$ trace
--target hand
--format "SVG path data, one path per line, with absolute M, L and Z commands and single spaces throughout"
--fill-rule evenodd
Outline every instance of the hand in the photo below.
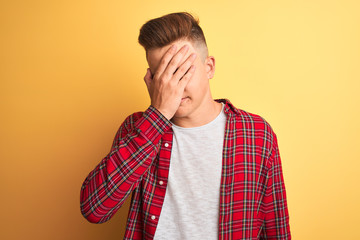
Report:
M 184 90 L 185 87 L 195 71 L 195 66 L 192 64 L 196 58 L 196 54 L 194 53 L 189 56 L 184 63 L 179 66 L 181 60 L 188 50 L 185 44 L 176 54 L 176 45 L 173 45 L 174 48 L 170 47 L 163 56 L 159 66 L 153 77 L 152 78 L 150 70 L 148 67 L 144 80 L 147 86 L 151 101 L 151 105 L 161 112 L 169 121 L 174 116 L 177 110 L 180 105 Z

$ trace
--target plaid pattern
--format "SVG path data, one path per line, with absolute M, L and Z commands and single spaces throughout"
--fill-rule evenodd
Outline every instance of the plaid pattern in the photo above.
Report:
M 131 202 L 124 239 L 153 239 L 165 195 L 169 171 L 173 133 L 171 122 L 162 115 L 157 109 L 151 105 L 143 112 L 136 112 L 128 116 L 117 131 L 110 153 L 91 171 L 84 181 L 81 188 L 80 199 L 81 213 L 90 223 L 102 223 L 108 221 L 131 195 Z M 216 102 L 225 102 L 224 111 L 227 117 L 223 150 L 223 159 L 220 192 L 219 219 L 219 239 L 291 239 L 286 194 L 279 151 L 276 135 L 267 121 L 260 116 L 234 107 L 228 99 L 215 99 Z

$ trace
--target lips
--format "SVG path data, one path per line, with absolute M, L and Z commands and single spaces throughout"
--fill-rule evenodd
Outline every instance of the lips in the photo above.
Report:
M 188 97 L 184 97 L 186 98 L 182 98 L 181 101 L 181 102 L 185 101 Z

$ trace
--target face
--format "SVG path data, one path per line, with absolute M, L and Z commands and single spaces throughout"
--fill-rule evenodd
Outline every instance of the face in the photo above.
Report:
M 180 62 L 180 66 L 191 54 L 195 52 L 197 56 L 193 64 L 196 66 L 195 72 L 194 72 L 184 90 L 183 94 L 183 98 L 187 98 L 182 101 L 177 111 L 174 116 L 174 118 L 184 118 L 188 117 L 195 116 L 197 112 L 200 113 L 200 109 L 211 102 L 213 102 L 213 100 L 210 93 L 209 80 L 213 77 L 215 69 L 215 59 L 211 56 L 207 56 L 207 48 L 204 46 L 194 46 L 190 41 L 184 40 L 178 40 L 164 47 L 155 49 L 149 50 L 147 56 L 147 60 L 152 76 L 155 73 L 165 52 L 170 48 L 172 44 L 177 44 L 177 51 L 179 51 L 186 43 L 189 47 L 189 49 Z

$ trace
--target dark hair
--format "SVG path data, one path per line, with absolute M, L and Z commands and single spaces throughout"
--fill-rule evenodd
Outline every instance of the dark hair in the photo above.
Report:
M 207 47 L 205 37 L 201 28 L 199 25 L 199 19 L 195 19 L 190 13 L 184 12 L 178 12 L 176 13 L 171 13 L 158 18 L 152 19 L 148 21 L 141 27 L 138 39 L 139 44 L 143 46 L 147 54 L 148 50 L 156 48 L 160 48 L 165 46 L 177 40 L 183 39 L 192 42 L 194 45 L 203 44 Z

